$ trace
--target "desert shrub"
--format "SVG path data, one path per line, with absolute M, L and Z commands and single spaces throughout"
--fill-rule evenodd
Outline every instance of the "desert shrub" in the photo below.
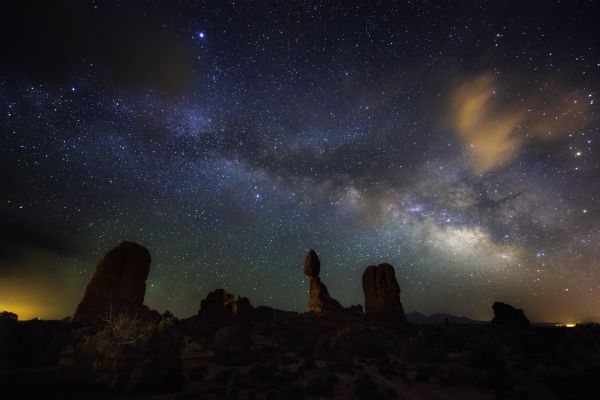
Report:
M 18 326 L 16 314 L 4 311 L 0 315 L 0 369 L 8 366 L 11 364 L 14 357 L 14 343 L 17 336 L 17 330 Z
M 591 398 L 589 394 L 597 392 L 597 376 L 588 372 L 573 371 L 556 369 L 555 371 L 546 371 L 544 378 L 545 383 L 557 396 L 557 398 L 580 399 Z
M 600 372 L 600 331 L 597 326 L 591 324 L 586 325 L 579 325 L 572 329 L 565 329 L 563 339 L 555 343 L 555 353 L 560 364 L 567 366 L 572 370 L 595 372 Z
M 381 357 L 375 360 L 375 365 L 379 374 L 388 379 L 393 380 L 397 376 L 402 376 L 404 371 L 402 369 L 401 365 L 395 360 L 391 358 L 387 357 Z
M 315 377 L 309 380 L 307 384 L 305 389 L 307 395 L 312 396 L 330 398 L 334 397 L 335 390 L 335 386 L 337 382 L 337 376 L 332 374 L 327 376 L 321 376 Z
M 453 385 L 470 383 L 475 382 L 476 378 L 476 372 L 469 366 L 463 363 L 453 362 L 454 363 L 442 364 L 435 372 L 435 376 L 438 380 L 444 384 L 449 385 Z
M 175 326 L 175 320 L 166 317 L 159 321 L 146 321 L 135 315 L 121 314 L 106 320 L 105 326 L 94 334 L 87 337 L 79 344 L 64 351 L 61 360 L 62 366 L 91 372 L 94 381 L 117 391 L 138 392 L 149 392 L 176 389 L 184 382 L 180 357 L 182 345 L 181 337 Z
M 435 367 L 431 364 L 419 364 L 416 368 L 415 380 L 419 382 L 426 382 L 430 380 L 433 376 Z
M 306 373 L 307 371 L 318 368 L 317 367 L 315 361 L 312 357 L 306 357 L 299 365 L 295 373 L 295 376 L 299 378 L 303 377 Z
M 305 389 L 299 385 L 291 384 L 280 388 L 279 389 L 274 398 L 278 399 L 295 400 L 301 400 L 306 398 Z
M 277 365 L 273 362 L 264 362 L 253 365 L 249 370 L 247 374 L 245 375 L 245 379 L 249 382 L 259 382 L 266 383 L 273 379 L 278 372 Z
M 279 325 L 274 324 L 263 331 L 263 335 L 270 336 L 279 344 L 293 351 L 301 353 L 306 353 L 313 350 L 322 331 L 317 326 L 313 326 L 300 324 L 283 323 Z
M 233 325 L 225 326 L 221 328 L 215 333 L 213 345 L 217 359 L 223 362 L 240 362 L 248 358 L 248 354 L 252 346 L 253 342 L 251 335 L 240 325 L 235 324 Z
M 1 322 L 8 321 L 17 321 L 18 319 L 18 315 L 14 313 L 7 311 L 2 311 L 0 314 L 0 320 Z
M 239 370 L 236 368 L 229 368 L 219 372 L 219 373 L 215 374 L 213 378 L 213 382 L 220 385 L 228 386 L 237 388 L 240 384 L 241 379 Z
M 379 389 L 377 385 L 373 382 L 370 376 L 366 374 L 361 374 L 354 380 L 353 389 L 354 394 L 356 398 L 372 400 L 385 399 L 386 397 Z
M 405 350 L 408 357 L 412 360 L 419 361 L 432 362 L 436 363 L 445 361 L 450 350 L 450 349 L 446 344 L 443 337 L 437 331 L 429 330 L 421 330 L 418 334 L 410 337 L 407 342 Z
M 7 313 L 0 317 L 0 368 L 25 368 L 56 365 L 58 361 L 60 353 L 72 340 L 68 324 L 58 321 L 45 321 L 41 320 L 17 321 L 15 314 Z
M 204 380 L 208 373 L 208 372 L 207 368 L 200 366 L 191 369 L 188 374 L 188 378 L 193 382 L 200 382 Z
M 386 337 L 384 333 L 374 329 L 358 328 L 344 328 L 332 334 L 327 333 L 321 334 L 315 346 L 315 356 L 319 358 L 343 362 L 353 362 L 357 357 L 374 358 L 382 356 L 385 352 L 385 341 Z
M 503 343 L 495 336 L 491 334 L 486 334 L 473 338 L 471 342 L 471 348 L 470 359 L 474 367 L 489 370 L 502 369 L 506 369 L 506 356 Z

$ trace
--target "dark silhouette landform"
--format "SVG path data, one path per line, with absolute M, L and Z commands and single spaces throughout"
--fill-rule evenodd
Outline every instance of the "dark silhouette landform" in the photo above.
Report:
M 151 266 L 150 252 L 140 244 L 124 241 L 101 258 L 73 316 L 61 321 L 19 321 L 14 313 L 4 312 L 0 315 L 0 398 L 79 398 L 134 397 L 152 395 L 175 399 L 295 399 L 318 398 L 369 399 L 533 399 L 590 398 L 590 393 L 597 393 L 594 380 L 600 372 L 600 327 L 595 324 L 579 325 L 573 328 L 536 326 L 531 324 L 522 310 L 500 302 L 491 305 L 495 316 L 490 323 L 446 314 L 425 315 L 404 312 L 394 267 L 386 263 L 366 267 L 362 275 L 364 305 L 343 306 L 332 296 L 319 276 L 322 266 L 317 253 L 311 249 L 305 257 L 303 272 L 309 279 L 309 295 L 306 312 L 300 313 L 253 305 L 249 298 L 234 295 L 219 287 L 200 300 L 197 314 L 180 320 L 167 311 L 162 314 L 144 305 L 146 282 Z
M 124 313 L 141 315 L 150 318 L 160 318 L 160 313 L 151 310 L 143 304 L 146 287 L 146 282 L 150 269 L 151 257 L 149 251 L 139 244 L 127 241 L 123 241 L 115 248 L 111 250 L 102 257 L 95 268 L 95 272 L 87 287 L 83 298 L 79 304 L 72 319 L 78 322 L 96 322 L 108 317 L 112 314 L 116 315 Z

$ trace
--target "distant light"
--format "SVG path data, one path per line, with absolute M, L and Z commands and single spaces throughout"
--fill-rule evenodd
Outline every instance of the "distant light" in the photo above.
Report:
M 577 324 L 575 323 L 561 323 L 554 325 L 558 327 L 562 327 L 571 328 L 576 327 Z
M 75 87 L 71 87 L 71 91 L 74 92 L 76 91 L 76 88 Z
M 198 34 L 198 38 L 200 39 L 204 39 L 205 37 L 205 33 L 203 32 L 199 32 Z

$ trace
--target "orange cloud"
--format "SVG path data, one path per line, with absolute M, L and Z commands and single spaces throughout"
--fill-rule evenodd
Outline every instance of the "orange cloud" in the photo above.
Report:
M 559 137 L 570 130 L 580 128 L 587 123 L 585 114 L 586 102 L 568 94 L 564 89 L 546 85 L 534 93 L 516 100 L 516 104 L 504 105 L 497 97 L 497 86 L 495 78 L 490 74 L 485 74 L 458 86 L 451 96 L 448 119 L 449 125 L 466 146 L 474 171 L 481 174 L 504 164 L 517 155 L 527 140 L 532 139 L 538 140 L 553 139 Z

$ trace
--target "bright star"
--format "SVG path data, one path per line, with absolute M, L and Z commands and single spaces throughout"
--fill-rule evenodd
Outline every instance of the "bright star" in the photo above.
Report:
M 203 32 L 199 32 L 198 34 L 198 38 L 200 39 L 204 39 L 205 37 L 205 33 Z

